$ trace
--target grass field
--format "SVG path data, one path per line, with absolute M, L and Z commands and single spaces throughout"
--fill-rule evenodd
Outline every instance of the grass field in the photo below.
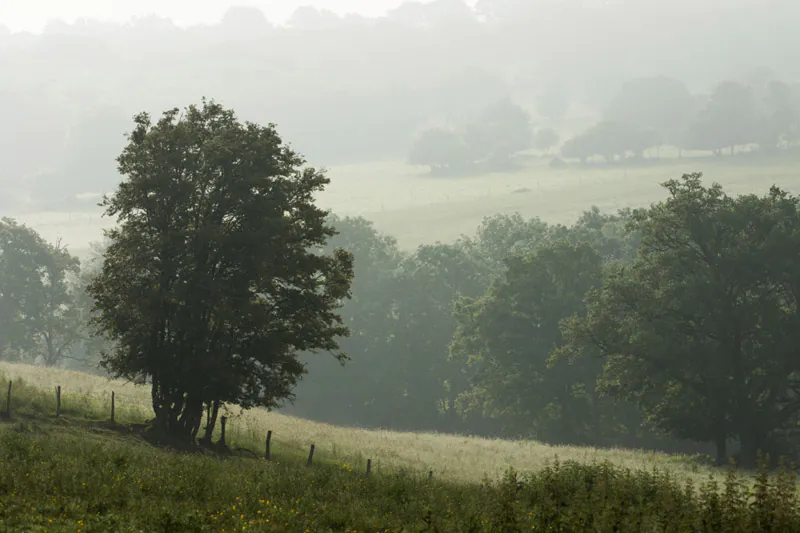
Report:
M 12 378 L 12 421 L 0 419 L 0 531 L 19 532 L 307 532 L 480 532 L 556 531 L 639 532 L 672 531 L 800 531 L 800 503 L 796 494 L 796 475 L 789 471 L 745 477 L 730 468 L 727 472 L 700 468 L 689 460 L 635 451 L 555 448 L 532 442 L 510 442 L 442 435 L 422 435 L 338 428 L 254 410 L 233 422 L 229 442 L 234 454 L 180 453 L 153 447 L 130 430 L 147 415 L 147 392 L 139 387 L 84 374 L 22 365 L 1 364 L 0 382 Z M 255 446 L 268 427 L 277 434 L 272 461 L 235 451 L 238 446 Z M 116 426 L 107 423 L 111 389 L 119 400 Z M 303 464 L 305 447 L 314 442 L 318 450 L 312 468 Z M 62 385 L 62 412 L 56 420 L 54 385 Z M 365 476 L 363 458 L 373 457 L 373 475 Z
M 401 247 L 408 249 L 438 241 L 451 242 L 463 234 L 472 234 L 485 216 L 518 212 L 527 217 L 539 217 L 547 222 L 569 224 L 592 205 L 611 212 L 624 207 L 641 207 L 664 198 L 663 182 L 689 172 L 703 172 L 708 180 L 720 182 L 729 193 L 766 192 L 773 183 L 795 193 L 800 192 L 800 161 L 784 158 L 767 160 L 745 154 L 735 157 L 702 157 L 661 159 L 644 165 L 550 168 L 544 160 L 532 160 L 520 171 L 475 177 L 437 178 L 426 175 L 421 169 L 397 163 L 383 163 L 331 167 L 329 173 L 332 183 L 318 198 L 319 204 L 341 215 L 359 215 L 373 221 L 378 229 L 396 237 Z M 49 241 L 61 237 L 75 254 L 85 251 L 87 243 L 102 237 L 102 228 L 110 226 L 111 221 L 101 218 L 101 208 L 94 208 L 89 212 L 32 212 L 8 213 L 33 227 Z
M 656 452 L 552 446 L 532 441 L 513 441 L 441 434 L 408 433 L 340 427 L 300 419 L 259 409 L 242 412 L 236 408 L 229 412 L 227 441 L 234 445 L 262 452 L 267 431 L 273 431 L 272 453 L 279 455 L 288 453 L 294 457 L 306 454 L 311 444 L 316 444 L 315 457 L 346 463 L 365 469 L 367 459 L 371 459 L 375 470 L 411 469 L 425 473 L 432 469 L 438 478 L 456 482 L 481 482 L 486 476 L 495 480 L 510 466 L 522 471 L 538 470 L 556 458 L 584 462 L 608 460 L 622 467 L 649 469 L 657 465 L 679 476 L 691 476 L 698 482 L 711 473 L 692 458 L 668 455 Z M 128 421 L 141 421 L 152 415 L 148 388 L 87 374 L 37 366 L 0 363 L 0 373 L 11 379 L 20 379 L 39 390 L 52 391 L 60 384 L 64 409 L 75 408 L 82 412 L 92 413 L 96 418 L 109 417 L 111 390 L 115 391 L 117 412 Z M 51 393 L 51 411 L 55 411 L 55 394 Z

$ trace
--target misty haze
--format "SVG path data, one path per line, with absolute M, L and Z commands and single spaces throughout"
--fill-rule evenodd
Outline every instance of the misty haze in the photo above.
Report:
M 795 465 L 800 456 L 800 2 L 787 0 L 433 0 L 202 2 L 5 1 L 0 7 L 0 466 L 0 531 L 800 531 Z

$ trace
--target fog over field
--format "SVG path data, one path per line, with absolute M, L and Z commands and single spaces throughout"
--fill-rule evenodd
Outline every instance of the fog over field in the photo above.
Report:
M 712 472 L 730 460 L 748 469 L 800 457 L 800 142 L 800 3 L 796 0 L 224 0 L 29 0 L 0 0 L 0 362 L 0 378 L 19 379 L 27 416 L 42 416 L 44 388 L 91 373 L 92 390 L 108 393 L 97 376 L 134 380 L 138 412 L 129 416 L 132 438 L 225 454 L 235 449 L 217 440 L 229 415 L 232 438 L 262 445 L 264 430 L 301 428 L 281 444 L 304 456 L 308 439 L 331 438 L 323 447 L 338 461 L 349 461 L 365 438 L 372 456 L 395 470 L 444 458 L 460 441 L 462 454 L 447 459 L 457 483 L 474 483 L 484 472 L 468 470 L 472 455 L 488 454 L 486 472 L 498 475 L 517 459 L 531 470 L 548 471 L 536 454 L 561 450 L 572 458 L 609 458 L 618 465 L 681 462 L 675 476 Z M 700 516 L 694 497 L 659 478 L 659 500 L 619 505 L 678 521 L 678 500 L 686 516 Z M 301 522 L 314 531 L 377 528 L 364 509 L 345 507 L 355 521 Z M 95 397 L 84 411 L 67 403 L 73 418 L 88 423 L 105 404 Z M 604 468 L 595 465 L 563 483 L 575 488 Z M 642 494 L 640 479 L 626 478 L 619 494 Z M 542 524 L 525 505 L 497 508 L 525 510 L 525 529 Z M 800 501 L 779 520 L 800 524 Z M 136 530 L 158 530 L 163 524 L 140 519 Z M 440 530 L 476 530 L 463 519 Z M 0 480 L 22 473 L 5 469 L 0 443 Z M 416 441 L 426 452 L 398 449 Z

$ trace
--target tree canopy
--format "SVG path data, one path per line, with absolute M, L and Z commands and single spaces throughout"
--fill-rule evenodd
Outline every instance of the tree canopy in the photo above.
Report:
M 103 357 L 102 365 L 115 376 L 149 381 L 158 430 L 180 439 L 193 439 L 198 434 L 204 409 L 210 412 L 205 437 L 209 439 L 221 404 L 273 407 L 292 394 L 292 388 L 305 369 L 297 357 L 298 352 L 326 350 L 343 359 L 337 340 L 349 332 L 337 311 L 350 294 L 352 255 L 342 250 L 323 253 L 327 240 L 337 232 L 326 221 L 326 212 L 315 205 L 312 196 L 329 182 L 325 174 L 305 165 L 305 161 L 283 143 L 274 127 L 239 122 L 233 112 L 204 99 L 202 105 L 166 111 L 156 123 L 146 112 L 137 115 L 126 146 L 117 161 L 124 179 L 114 194 L 103 199 L 107 215 L 117 217 L 118 226 L 108 231 L 103 267 L 87 289 L 95 301 L 95 323 L 114 345 Z
M 587 317 L 572 319 L 567 330 L 573 352 L 589 347 L 599 350 L 607 358 L 600 389 L 611 395 L 636 402 L 651 423 L 679 437 L 716 443 L 720 461 L 726 460 L 728 438 L 739 440 L 745 464 L 754 464 L 757 451 L 775 451 L 774 442 L 797 423 L 800 362 L 796 355 L 800 277 L 795 258 L 800 245 L 800 217 L 797 198 L 773 186 L 766 196 L 745 195 L 732 199 L 717 185 L 703 187 L 700 174 L 691 174 L 664 184 L 670 195 L 666 201 L 634 212 L 629 228 L 642 234 L 637 259 L 628 267 L 617 269 L 601 288 L 590 291 Z

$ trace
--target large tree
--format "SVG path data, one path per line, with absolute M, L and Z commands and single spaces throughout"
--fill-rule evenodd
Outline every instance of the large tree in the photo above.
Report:
M 284 144 L 274 127 L 240 122 L 232 111 L 204 99 L 201 105 L 167 111 L 155 124 L 147 113 L 138 114 L 124 150 L 117 160 L 124 178 L 115 194 L 104 199 L 107 216 L 118 216 L 118 226 L 106 233 L 109 241 L 101 271 L 88 287 L 98 313 L 94 320 L 115 347 L 103 356 L 102 363 L 113 375 L 150 382 L 157 430 L 179 440 L 193 440 L 199 431 L 204 408 L 209 413 L 204 438 L 210 440 L 218 410 L 224 403 L 271 408 L 292 394 L 292 388 L 305 369 L 297 357 L 297 352 L 326 350 L 343 359 L 336 339 L 348 332 L 337 311 L 349 294 L 352 275 L 352 255 L 340 249 L 326 255 L 322 249 L 335 231 L 326 221 L 326 212 L 314 205 L 314 195 L 330 182 L 324 173 L 305 166 L 305 161 Z
M 795 262 L 800 243 L 799 200 L 774 187 L 763 198 L 752 195 L 731 198 L 718 185 L 705 188 L 698 173 L 665 183 L 670 195 L 666 201 L 633 213 L 630 229 L 641 234 L 641 245 L 635 263 L 612 274 L 601 289 L 592 293 L 586 319 L 573 319 L 567 327 L 568 349 L 575 355 L 583 349 L 599 350 L 607 357 L 602 389 L 609 394 L 637 402 L 653 424 L 679 437 L 716 444 L 720 461 L 727 458 L 727 441 L 731 438 L 740 441 L 744 463 L 753 464 L 758 450 L 768 451 L 776 437 L 796 424 L 800 394 L 800 362 L 796 347 L 800 333 L 797 301 L 800 296 L 800 271 Z

